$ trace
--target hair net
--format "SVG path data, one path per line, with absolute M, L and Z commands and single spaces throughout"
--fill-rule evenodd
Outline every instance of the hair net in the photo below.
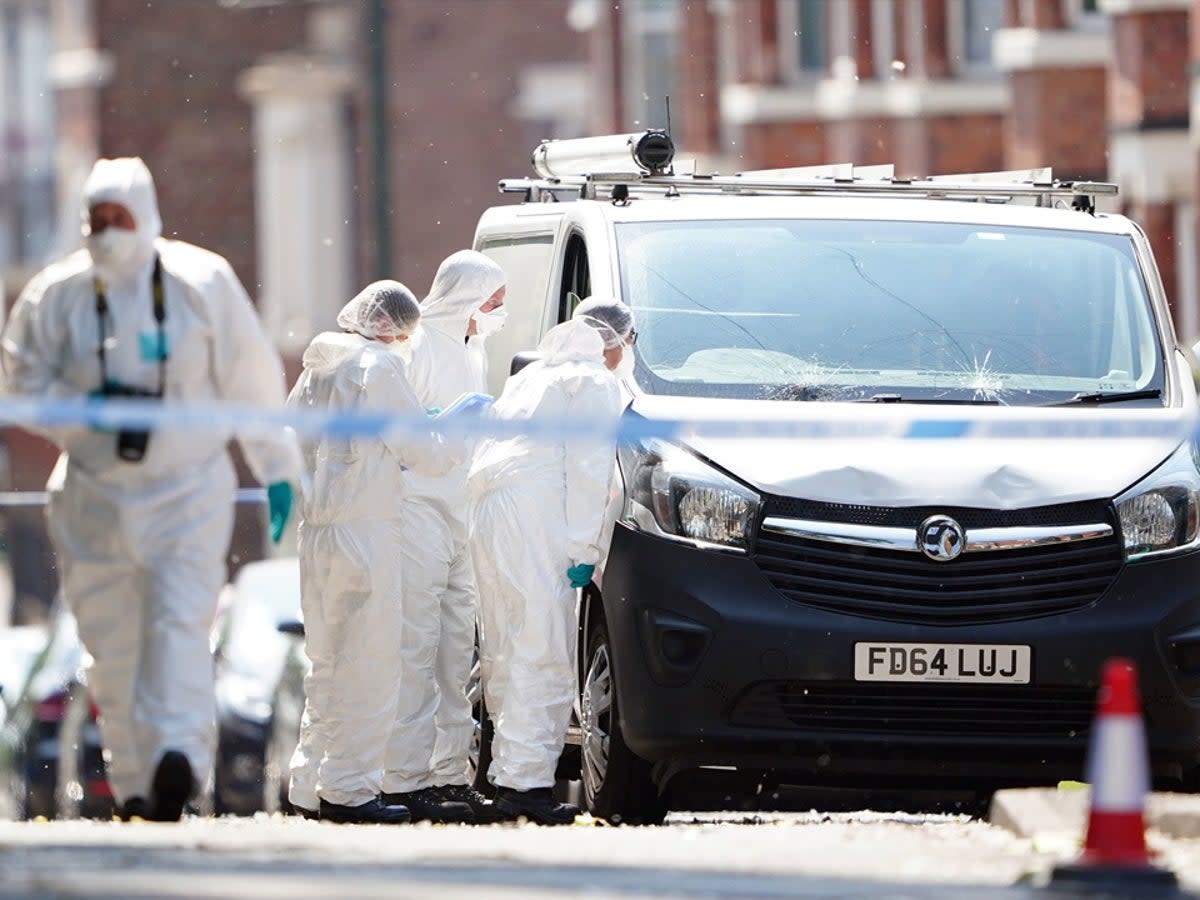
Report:
M 591 320 L 592 327 L 608 326 L 600 329 L 604 338 L 606 349 L 617 346 L 625 341 L 633 330 L 634 324 L 632 312 L 628 306 L 616 299 L 597 297 L 589 297 L 581 302 L 574 312 L 572 318 L 576 319 Z
M 601 362 L 606 344 L 606 337 L 610 337 L 615 341 L 620 341 L 610 327 L 598 320 L 584 317 L 572 319 L 551 328 L 543 337 L 537 349 L 546 365 L 557 365 L 568 362 L 586 360 Z
M 368 285 L 342 308 L 337 317 L 337 324 L 344 329 L 358 333 L 369 338 L 402 336 L 411 334 L 420 322 L 420 308 L 413 293 L 405 285 L 393 280 L 380 280 Z
M 422 316 L 427 325 L 437 320 L 448 320 L 465 327 L 466 323 L 482 304 L 506 283 L 505 273 L 495 261 L 483 254 L 472 250 L 461 250 L 447 257 L 439 266 L 428 294 L 421 303 Z
M 97 204 L 107 202 L 119 204 L 129 210 L 135 220 L 136 232 L 143 243 L 148 246 L 161 235 L 161 223 L 152 175 L 143 161 L 136 157 L 97 160 L 84 184 L 82 216 L 84 235 L 90 233 L 90 211 Z

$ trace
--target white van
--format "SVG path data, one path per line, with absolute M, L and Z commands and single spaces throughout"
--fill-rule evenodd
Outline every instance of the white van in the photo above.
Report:
M 601 586 L 586 590 L 581 614 L 578 748 L 586 803 L 594 815 L 633 821 L 661 820 L 681 772 L 716 769 L 783 783 L 990 788 L 1081 776 L 1100 668 L 1109 656 L 1129 657 L 1139 670 L 1155 777 L 1192 787 L 1200 758 L 1200 474 L 1191 430 L 1197 406 L 1192 357 L 1177 341 L 1149 243 L 1134 221 L 1095 209 L 1117 190 L 1112 185 L 1052 182 L 1046 172 L 907 181 L 848 167 L 711 176 L 671 174 L 673 149 L 666 134 L 648 134 L 545 143 L 535 154 L 536 177 L 501 182 L 525 201 L 486 210 L 473 243 L 508 273 L 508 326 L 490 342 L 493 389 L 499 391 L 512 359 L 570 313 L 571 296 L 617 295 L 634 310 L 639 338 L 628 416 L 647 419 L 723 418 L 795 424 L 798 435 L 841 422 L 841 438 L 715 437 L 625 442 L 618 453 L 626 498 Z

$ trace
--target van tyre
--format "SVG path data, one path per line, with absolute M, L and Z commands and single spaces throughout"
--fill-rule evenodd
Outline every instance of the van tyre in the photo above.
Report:
M 494 797 L 495 788 L 487 778 L 492 759 L 492 743 L 494 735 L 494 727 L 491 721 L 481 688 L 474 698 L 472 705 L 474 724 L 474 733 L 470 753 L 471 786 L 487 799 Z
M 625 743 L 621 730 L 610 643 L 606 623 L 600 619 L 592 628 L 587 642 L 586 665 L 581 686 L 580 706 L 582 783 L 584 804 L 591 814 L 615 824 L 661 824 L 669 810 L 652 779 L 650 764 L 633 753 Z

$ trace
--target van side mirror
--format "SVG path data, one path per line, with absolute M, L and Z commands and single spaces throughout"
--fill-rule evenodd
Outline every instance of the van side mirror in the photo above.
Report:
M 537 361 L 541 358 L 541 354 L 535 351 L 524 351 L 515 355 L 512 359 L 509 374 L 514 375 L 533 362 Z

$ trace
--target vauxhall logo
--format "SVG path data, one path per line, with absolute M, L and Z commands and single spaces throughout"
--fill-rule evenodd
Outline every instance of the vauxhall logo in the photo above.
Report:
M 964 530 L 954 519 L 943 515 L 936 515 L 928 518 L 919 527 L 917 536 L 920 549 L 928 557 L 937 561 L 949 561 L 958 557 L 964 549 L 966 543 Z

